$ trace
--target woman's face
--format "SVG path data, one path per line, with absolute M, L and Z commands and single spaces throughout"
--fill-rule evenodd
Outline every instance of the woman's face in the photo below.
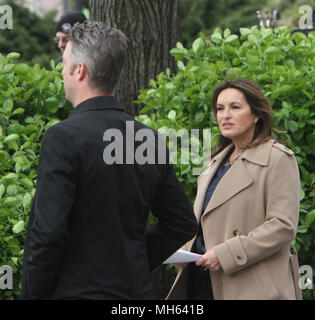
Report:
M 232 140 L 236 144 L 240 146 L 250 143 L 252 139 L 254 134 L 255 124 L 258 120 L 258 117 L 252 113 L 251 109 L 245 98 L 244 94 L 240 91 L 236 89 L 232 88 L 228 88 L 223 90 L 219 95 L 217 99 L 217 114 L 216 114 L 220 132 L 224 136 Z

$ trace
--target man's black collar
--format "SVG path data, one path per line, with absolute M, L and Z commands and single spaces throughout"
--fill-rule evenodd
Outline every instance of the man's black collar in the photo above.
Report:
M 90 98 L 84 101 L 79 104 L 71 111 L 70 116 L 70 117 L 79 113 L 97 110 L 118 110 L 123 111 L 123 110 L 120 105 L 116 98 L 113 96 L 98 96 L 96 97 Z

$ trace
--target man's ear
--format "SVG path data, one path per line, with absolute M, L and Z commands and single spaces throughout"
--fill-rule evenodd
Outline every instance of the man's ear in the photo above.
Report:
M 88 74 L 87 73 L 87 69 L 84 63 L 80 62 L 79 63 L 77 66 L 76 70 L 76 74 L 77 80 L 81 81 L 85 79 L 85 76 L 86 78 Z

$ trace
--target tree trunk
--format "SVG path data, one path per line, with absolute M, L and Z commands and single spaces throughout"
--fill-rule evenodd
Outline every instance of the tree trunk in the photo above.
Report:
M 169 52 L 176 44 L 180 40 L 179 23 L 179 0 L 89 0 L 91 20 L 102 21 L 124 32 L 129 40 L 128 57 L 116 90 L 116 96 L 127 113 L 133 117 L 138 115 L 143 106 L 133 103 L 137 98 L 139 94 L 139 90 L 147 88 L 150 80 L 170 67 L 171 73 L 176 71 L 176 64 Z

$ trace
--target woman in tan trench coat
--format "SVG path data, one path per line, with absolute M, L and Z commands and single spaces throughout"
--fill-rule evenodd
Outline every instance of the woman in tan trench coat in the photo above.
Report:
M 211 162 L 198 179 L 198 188 L 194 208 L 201 232 L 199 235 L 204 243 L 205 249 L 201 258 L 191 265 L 202 267 L 206 272 L 208 281 L 201 281 L 194 286 L 194 291 L 198 291 L 202 283 L 209 283 L 209 295 L 216 300 L 225 299 L 301 299 L 301 292 L 298 285 L 298 266 L 296 254 L 291 254 L 290 245 L 295 236 L 298 224 L 300 187 L 299 172 L 293 151 L 272 139 L 272 116 L 268 101 L 255 83 L 242 79 L 236 79 L 222 85 L 214 90 L 212 102 L 221 134 L 219 143 Z M 192 271 L 185 263 L 177 265 L 180 270 L 167 299 L 182 299 L 204 297 L 204 295 L 187 296 Z M 184 249 L 191 251 L 192 246 L 196 247 L 196 237 L 185 245 Z M 223 174 L 217 175 L 223 170 Z

